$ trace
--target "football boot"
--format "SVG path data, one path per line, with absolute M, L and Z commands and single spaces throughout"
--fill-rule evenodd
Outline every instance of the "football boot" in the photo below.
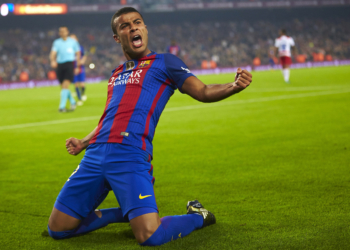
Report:
M 216 219 L 213 213 L 212 213 L 203 207 L 203 205 L 197 200 L 193 200 L 195 201 L 188 201 L 187 206 L 187 214 L 198 214 L 202 216 L 204 221 L 203 220 L 203 224 L 202 228 L 216 223 Z

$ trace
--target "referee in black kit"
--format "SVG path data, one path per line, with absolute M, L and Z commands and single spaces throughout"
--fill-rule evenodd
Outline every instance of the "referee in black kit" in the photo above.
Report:
M 56 69 L 56 74 L 61 86 L 60 102 L 59 107 L 59 112 L 75 111 L 76 106 L 76 102 L 72 96 L 69 87 L 74 78 L 74 61 L 78 62 L 76 63 L 77 67 L 81 66 L 80 65 L 80 47 L 79 43 L 75 40 L 69 37 L 69 31 L 67 27 L 63 26 L 59 28 L 59 34 L 60 38 L 56 39 L 53 43 L 50 55 L 50 60 L 52 68 Z M 70 102 L 70 108 L 68 111 L 66 108 L 66 104 L 68 98 Z

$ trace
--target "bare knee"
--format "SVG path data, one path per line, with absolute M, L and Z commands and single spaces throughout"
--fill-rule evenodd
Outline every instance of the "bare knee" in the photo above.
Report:
M 64 80 L 62 83 L 61 88 L 65 89 L 69 89 L 70 83 L 70 81 L 68 80 Z
M 151 237 L 156 230 L 148 229 L 144 229 L 146 230 L 140 231 L 134 234 L 136 239 L 138 243 L 142 243 L 146 241 L 147 239 Z
M 59 232 L 63 231 L 72 230 L 74 229 L 80 224 L 81 220 L 75 218 L 60 211 L 55 208 L 53 208 L 52 212 L 49 219 L 48 225 L 50 229 L 51 230 L 55 232 Z
M 153 234 L 158 228 L 161 223 L 159 218 L 158 213 L 148 213 L 150 214 L 145 214 L 137 217 L 131 220 L 130 223 L 131 226 L 136 239 L 138 243 L 142 243 L 146 241 L 147 239 L 153 235 Z

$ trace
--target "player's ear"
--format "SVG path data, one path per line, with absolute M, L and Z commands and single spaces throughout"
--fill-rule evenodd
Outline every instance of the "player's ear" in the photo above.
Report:
M 118 35 L 114 34 L 113 36 L 114 40 L 118 43 L 122 43 L 121 42 Z

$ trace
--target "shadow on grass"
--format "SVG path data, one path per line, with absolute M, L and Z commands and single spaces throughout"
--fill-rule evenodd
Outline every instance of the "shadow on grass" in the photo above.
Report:
M 119 228 L 111 227 L 104 231 L 100 230 L 75 237 L 67 239 L 55 241 L 54 245 L 69 249 L 75 249 L 80 248 L 89 249 L 100 248 L 98 249 L 121 247 L 124 249 L 129 248 L 138 248 L 139 246 L 130 227 L 122 226 L 125 228 Z M 209 245 L 213 246 L 214 241 L 216 243 L 222 229 L 222 225 L 215 225 L 196 231 L 187 236 L 182 239 L 170 242 L 162 246 L 162 248 L 179 249 L 187 249 L 191 248 L 200 249 L 205 249 Z M 43 237 L 49 237 L 46 229 L 42 234 Z
M 47 230 L 45 230 L 40 234 L 44 239 L 50 241 L 54 246 L 65 249 L 93 249 L 98 248 L 96 249 L 101 249 L 108 246 L 109 247 L 123 246 L 126 247 L 133 247 L 138 246 L 132 231 L 129 227 L 126 229 L 119 229 L 118 231 L 112 230 L 97 230 L 93 232 L 88 233 L 76 236 L 71 238 L 59 240 L 54 240 L 50 238 Z

